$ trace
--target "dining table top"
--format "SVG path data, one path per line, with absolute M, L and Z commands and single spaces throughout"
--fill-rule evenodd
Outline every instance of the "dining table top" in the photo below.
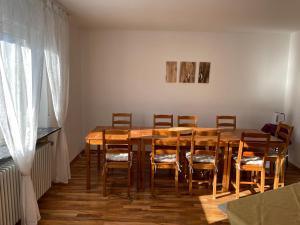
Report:
M 170 128 L 162 128 L 171 131 L 176 131 L 184 133 L 190 132 L 193 130 L 205 131 L 206 130 L 213 130 L 217 129 L 220 130 L 220 138 L 221 142 L 237 142 L 240 140 L 242 132 L 245 132 L 263 133 L 263 132 L 257 129 L 246 129 L 242 128 L 234 129 L 214 128 L 194 127 L 196 128 L 186 127 L 174 127 Z M 103 137 L 103 131 L 107 130 L 108 129 L 119 129 L 117 128 L 112 128 L 112 126 L 98 126 L 93 129 L 93 130 L 89 132 L 85 138 L 86 142 L 90 144 L 101 144 Z M 134 140 L 135 139 L 141 139 L 148 140 L 153 138 L 153 137 L 152 133 L 154 128 L 152 127 L 133 127 L 129 129 L 130 131 L 130 138 Z M 273 143 L 278 143 L 282 142 L 282 140 L 274 136 L 271 136 L 270 142 Z M 188 137 L 182 136 L 182 140 L 186 139 L 190 138 Z

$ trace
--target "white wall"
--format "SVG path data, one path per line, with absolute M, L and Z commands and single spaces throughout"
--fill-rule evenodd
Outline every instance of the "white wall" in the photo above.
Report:
M 289 161 L 295 165 L 300 168 L 300 150 L 299 152 L 300 144 L 300 106 L 298 104 L 300 97 L 300 90 L 299 86 L 300 82 L 300 32 L 291 35 L 290 44 L 289 62 L 288 71 L 287 83 L 286 88 L 286 92 L 285 111 L 287 115 L 288 122 L 294 126 L 294 132 L 293 136 L 292 145 L 289 149 Z
M 215 114 L 236 114 L 238 118 L 238 127 L 261 128 L 264 123 L 270 122 L 274 111 L 283 111 L 289 47 L 289 34 L 243 33 L 213 33 L 134 31 L 85 31 L 83 36 L 82 67 L 82 104 L 84 129 L 85 133 L 96 125 L 103 124 L 110 124 L 112 112 L 133 112 L 133 125 L 152 125 L 152 113 L 195 114 L 199 116 L 199 126 L 215 126 Z M 167 60 L 188 61 L 211 61 L 210 84 L 185 84 L 179 83 L 173 84 L 165 82 L 165 64 Z
M 66 122 L 66 131 L 69 150 L 70 156 L 70 160 L 73 160 L 80 152 L 83 148 L 84 138 L 82 127 L 83 129 L 82 119 L 81 94 L 82 96 L 81 89 L 81 83 L 83 78 L 81 72 L 81 42 L 80 38 L 81 32 L 74 21 L 71 20 L 70 29 L 70 73 L 69 96 L 69 101 L 68 112 Z

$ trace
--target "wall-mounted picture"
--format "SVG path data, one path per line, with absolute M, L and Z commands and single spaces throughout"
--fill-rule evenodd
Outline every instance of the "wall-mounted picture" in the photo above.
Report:
M 199 70 L 198 83 L 209 83 L 210 68 L 210 64 L 212 63 L 209 62 L 200 62 L 199 66 Z
M 181 62 L 180 67 L 180 77 L 179 81 L 182 83 L 195 83 L 196 64 L 196 62 Z
M 166 82 L 169 83 L 176 83 L 177 79 L 177 62 L 175 61 L 170 61 L 166 62 Z

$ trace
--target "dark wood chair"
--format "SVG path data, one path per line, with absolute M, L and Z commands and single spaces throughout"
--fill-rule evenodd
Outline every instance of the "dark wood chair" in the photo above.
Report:
M 197 127 L 197 116 L 188 116 L 182 115 L 184 116 L 178 115 L 177 119 L 177 123 L 178 127 L 190 127 L 191 129 L 191 130 L 180 135 L 183 136 L 189 136 L 191 137 L 192 135 L 192 128 Z M 188 174 L 188 164 L 186 160 L 185 159 L 185 154 L 190 151 L 190 146 L 181 146 L 180 149 L 180 160 L 183 165 L 183 175 L 187 180 Z
M 126 129 L 130 129 L 132 126 L 132 113 L 113 113 L 112 116 L 112 127 L 117 128 Z
M 236 198 L 239 198 L 240 188 L 240 184 L 247 184 L 256 185 L 260 188 L 260 192 L 264 192 L 265 184 L 265 179 L 266 161 L 270 148 L 270 134 L 260 133 L 254 133 L 242 132 L 241 139 L 239 144 L 238 155 L 232 159 L 235 161 L 236 177 L 236 181 L 232 183 L 236 191 Z M 241 181 L 241 171 L 251 172 L 251 181 Z M 260 178 L 260 183 L 257 182 Z M 260 174 L 260 176 L 257 175 Z
M 132 126 L 132 113 L 113 113 L 112 116 L 112 126 L 113 128 L 122 129 L 130 129 Z M 98 148 L 98 162 L 100 163 L 101 159 L 100 161 L 100 145 Z M 98 167 L 100 168 L 100 164 Z
M 112 126 L 113 128 L 126 129 L 130 129 L 132 126 L 132 114 L 130 113 L 113 113 L 112 116 Z M 101 146 L 99 145 L 97 145 L 97 160 L 98 170 L 100 170 L 101 166 L 100 164 L 101 160 Z
M 284 141 L 284 145 L 280 148 L 273 149 L 270 151 L 266 160 L 270 162 L 270 173 L 267 179 L 274 179 L 274 183 L 273 188 L 276 189 L 280 186 L 282 187 L 284 186 L 285 174 L 285 161 L 287 157 L 288 151 L 288 147 L 289 147 L 293 131 L 293 126 L 286 124 L 280 122 L 277 126 L 277 128 L 275 134 L 276 137 Z M 273 175 L 274 168 L 274 164 L 275 166 L 275 172 Z
M 236 116 L 232 116 L 218 115 L 220 116 L 216 116 L 216 127 L 219 128 L 223 128 L 236 129 Z
M 151 191 L 153 195 L 154 193 L 155 174 L 158 169 L 170 169 L 175 170 L 175 190 L 178 195 L 179 189 L 178 178 L 180 169 L 179 166 L 179 140 L 180 136 L 179 132 L 175 131 L 169 131 L 165 129 L 158 130 L 153 130 L 152 135 L 153 135 L 152 140 L 151 164 Z
M 193 183 L 197 182 L 198 183 L 210 183 L 212 179 L 204 180 L 197 180 L 193 178 L 193 174 L 200 170 L 207 170 L 213 173 L 213 199 L 217 198 L 216 197 L 217 181 L 218 159 L 219 150 L 220 142 L 220 131 L 216 130 L 194 130 L 192 135 L 191 146 L 191 151 L 186 153 L 186 160 L 188 161 L 189 173 L 189 193 L 192 194 L 193 192 Z
M 173 127 L 173 116 L 172 114 L 168 115 L 158 114 L 154 114 L 153 121 L 153 127 L 156 128 L 166 128 Z
M 197 127 L 197 116 L 180 116 L 179 114 L 177 121 L 178 127 Z
M 232 130 L 236 129 L 237 124 L 236 123 L 236 116 L 224 115 L 217 115 L 216 118 L 216 127 L 222 129 L 228 129 Z M 235 155 L 236 154 L 238 150 L 239 144 L 238 142 L 229 142 L 228 150 L 231 152 L 229 155 L 228 164 L 229 164 L 227 168 L 228 172 L 225 173 L 230 173 L 231 169 L 231 165 L 232 159 L 231 161 L 232 154 L 233 151 Z M 226 186 L 224 190 L 228 190 L 230 184 L 229 180 L 225 185 Z
M 106 196 L 106 191 L 107 177 L 110 169 L 126 169 L 128 172 L 128 176 L 127 180 L 128 184 L 128 196 L 130 196 L 131 179 L 132 167 L 132 150 L 130 142 L 130 131 L 128 130 L 111 129 L 103 131 L 103 143 L 104 157 L 103 180 L 103 196 Z

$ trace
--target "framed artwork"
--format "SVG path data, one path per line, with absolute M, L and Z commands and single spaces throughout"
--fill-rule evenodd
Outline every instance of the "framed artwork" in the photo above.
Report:
M 166 62 L 166 82 L 169 83 L 176 83 L 177 79 L 177 62 L 175 61 L 170 61 Z
M 208 62 L 201 62 L 200 61 L 199 66 L 198 83 L 209 83 L 210 69 L 210 64 L 212 63 Z
M 184 83 L 195 83 L 196 64 L 196 62 L 181 62 L 180 65 L 180 75 L 179 82 Z

